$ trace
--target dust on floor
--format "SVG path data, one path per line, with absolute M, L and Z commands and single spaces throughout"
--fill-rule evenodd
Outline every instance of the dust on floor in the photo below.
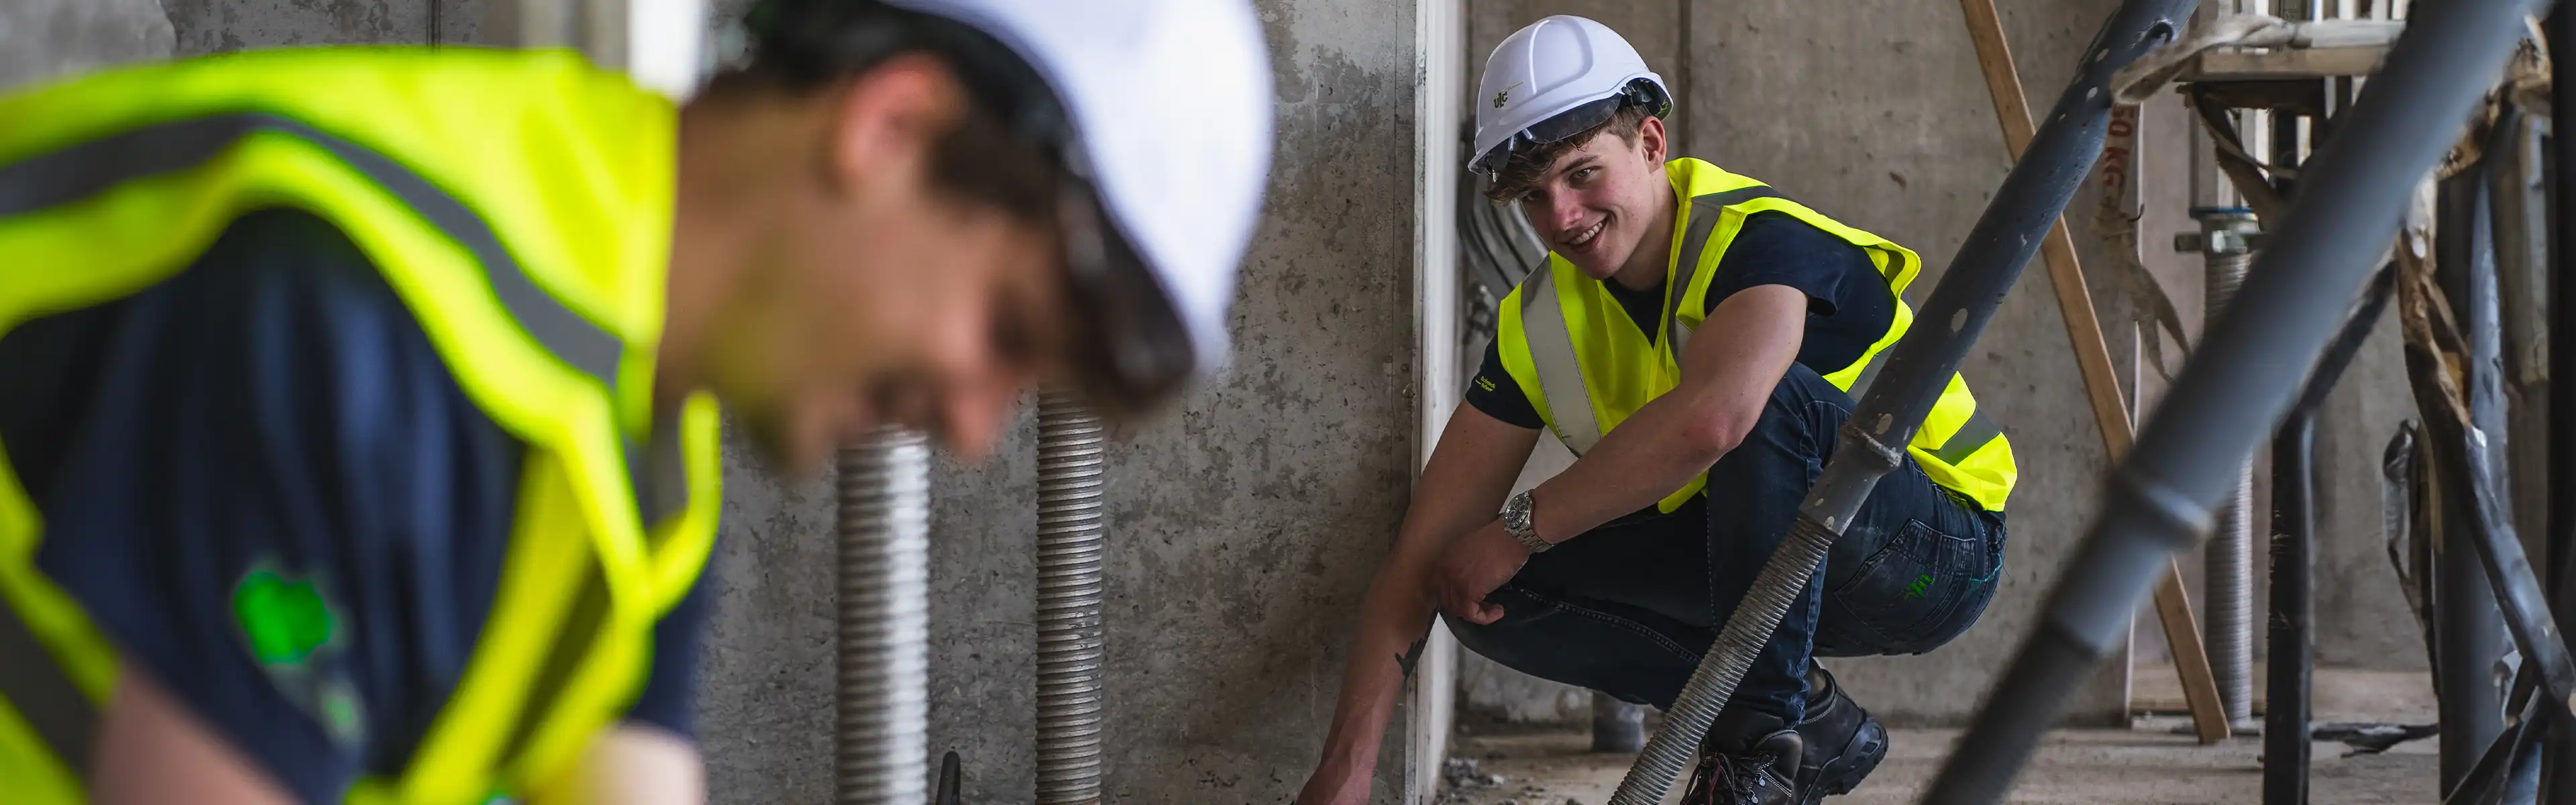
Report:
M 2052 733 L 2017 782 L 2009 803 L 2250 803 L 2260 801 L 2260 738 L 2242 737 L 2205 747 L 2170 731 L 2176 720 L 2144 720 L 2138 729 L 2068 729 Z M 1596 805 L 1606 803 L 1634 756 L 1590 753 L 1588 733 L 1578 728 L 1464 724 L 1452 744 L 1452 757 L 1472 762 L 1473 772 L 1449 775 L 1459 782 L 1442 801 L 1445 805 Z M 2403 743 L 2383 754 L 2346 757 L 2346 745 L 2319 741 L 2312 746 L 2312 801 L 2357 804 L 2434 802 L 2437 767 L 2434 740 Z M 1856 792 L 1827 802 L 1855 805 L 1893 805 L 1916 802 L 1961 732 L 1955 729 L 1893 729 L 1889 757 Z

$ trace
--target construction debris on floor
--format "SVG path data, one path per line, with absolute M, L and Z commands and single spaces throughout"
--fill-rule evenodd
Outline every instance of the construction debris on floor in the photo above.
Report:
M 2188 733 L 2189 717 L 2174 713 L 2142 716 L 2128 729 L 2069 729 L 2053 732 L 2021 775 L 2008 803 L 2114 803 L 2148 805 L 2260 802 L 2262 744 L 2258 735 L 2241 735 L 2216 745 L 2199 746 Z M 2310 801 L 2343 805 L 2436 802 L 2437 742 L 2429 740 L 2435 708 L 2424 673 L 2318 669 Z M 1510 724 L 1462 717 L 1453 736 L 1440 805 L 1600 805 L 1607 802 L 1635 755 L 1591 753 L 1587 726 Z M 1856 792 L 1827 802 L 1855 805 L 1901 805 L 1917 801 L 1961 731 L 1945 728 L 1891 728 L 1891 754 Z M 2143 668 L 2133 702 L 2147 709 L 2179 709 L 2179 684 Z M 1650 714 L 1648 730 L 1660 727 Z
M 2172 805 L 2260 801 L 2260 738 L 2240 737 L 2209 747 L 2169 731 L 2175 721 L 2152 718 L 2133 729 L 2076 729 L 2053 732 L 2023 773 L 2008 803 L 2122 803 Z M 1588 733 L 1580 726 L 1463 725 L 1452 743 L 1441 805 L 1599 805 L 1606 802 L 1634 756 L 1591 753 Z M 2343 743 L 2321 742 L 2313 754 L 2312 801 L 2361 805 L 2434 802 L 2437 759 L 2434 742 L 2418 740 L 2398 744 L 2384 753 L 2347 756 Z M 1890 756 L 1856 792 L 1830 801 L 1855 805 L 1897 805 L 1914 802 L 1928 784 L 1960 732 L 1955 729 L 1893 729 Z

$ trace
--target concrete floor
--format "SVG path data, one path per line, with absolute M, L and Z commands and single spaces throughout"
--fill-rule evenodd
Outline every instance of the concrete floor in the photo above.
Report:
M 2009 803 L 2252 803 L 2260 800 L 2259 739 L 2240 738 L 2204 748 L 2155 724 L 2141 730 L 2063 730 L 2051 735 L 2008 799 Z M 1453 756 L 1479 759 L 1478 772 L 1502 777 L 1500 785 L 1469 784 L 1453 790 L 1445 805 L 1552 805 L 1605 803 L 1634 756 L 1589 753 L 1587 735 L 1577 729 L 1516 727 L 1460 735 Z M 2436 798 L 2434 741 L 2420 740 L 2400 745 L 2383 754 L 2345 757 L 2343 744 L 2319 742 L 2313 751 L 2312 801 L 2354 804 L 2431 802 Z M 1895 729 L 1889 757 L 1856 792 L 1830 801 L 1855 805 L 1896 805 L 1914 802 L 1939 768 L 1959 733 L 1958 729 Z
M 2133 729 L 2067 729 L 2052 734 L 2025 770 L 2008 803 L 2252 803 L 2260 800 L 2260 738 L 2248 736 L 2205 747 L 2175 732 L 2187 719 L 2160 715 L 2140 718 Z M 1451 775 L 1468 782 L 1450 788 L 1443 805 L 1595 805 L 1606 802 L 1634 756 L 1590 753 L 1584 728 L 1461 722 L 1452 745 L 1452 757 L 1475 761 L 1474 775 Z M 2436 741 L 2426 739 L 2400 744 L 2383 754 L 2346 756 L 2350 747 L 2330 742 L 2314 743 L 2311 801 L 2353 804 L 2435 801 Z M 2419 675 L 2324 670 L 2318 675 L 2318 720 L 2384 720 L 2422 724 L 2433 720 L 2432 703 Z M 1859 805 L 1895 805 L 1914 802 L 1937 772 L 1961 730 L 1949 728 L 1893 729 L 1890 755 L 1857 792 L 1829 801 Z

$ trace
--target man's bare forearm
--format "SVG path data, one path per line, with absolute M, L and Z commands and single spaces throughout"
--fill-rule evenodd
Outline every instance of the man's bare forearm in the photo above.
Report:
M 1388 578 L 1399 572 L 1419 578 L 1420 572 L 1402 570 L 1390 564 L 1373 584 L 1352 639 L 1351 657 L 1346 666 L 1334 718 L 1325 742 L 1324 763 L 1365 763 L 1374 758 L 1393 704 L 1414 670 L 1426 645 L 1433 610 L 1418 582 Z
M 1393 549 L 1367 589 L 1354 633 L 1323 761 L 1328 768 L 1340 764 L 1356 768 L 1373 762 L 1387 717 L 1426 644 L 1435 606 L 1424 584 L 1428 570 L 1450 540 L 1491 521 L 1537 439 L 1537 432 L 1505 424 L 1471 408 L 1463 408 L 1452 418 L 1421 477 Z

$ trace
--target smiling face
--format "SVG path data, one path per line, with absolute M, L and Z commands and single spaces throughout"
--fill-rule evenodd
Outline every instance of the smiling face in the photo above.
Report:
M 1634 124 L 1623 114 L 1594 131 L 1568 140 L 1569 146 L 1544 149 L 1533 155 L 1547 161 L 1516 159 L 1499 182 L 1498 194 L 1516 204 L 1549 248 L 1593 279 L 1608 280 L 1639 257 L 1641 244 L 1656 232 L 1657 222 L 1667 216 L 1674 202 L 1663 167 L 1667 135 L 1660 119 L 1640 114 Z

